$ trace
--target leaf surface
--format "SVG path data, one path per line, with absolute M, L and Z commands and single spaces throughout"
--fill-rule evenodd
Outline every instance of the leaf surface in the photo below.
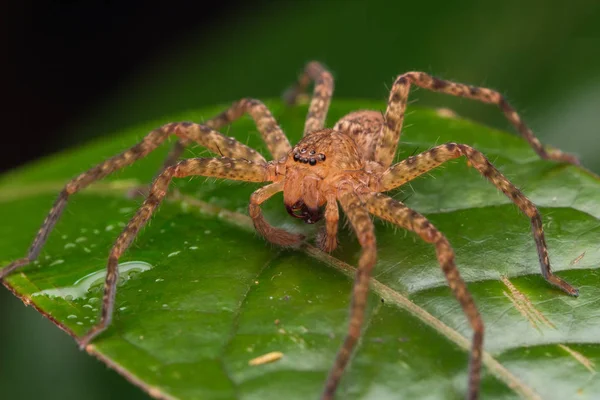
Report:
M 348 229 L 341 229 L 341 248 L 329 256 L 309 244 L 300 250 L 283 250 L 268 244 L 253 232 L 245 211 L 250 193 L 261 185 L 196 178 L 174 183 L 179 195 L 166 200 L 122 260 L 114 323 L 87 349 L 154 396 L 187 399 L 317 399 L 346 329 L 352 270 L 361 249 Z M 542 214 L 554 271 L 580 289 L 580 298 L 571 298 L 549 286 L 542 278 L 527 218 L 462 159 L 450 163 L 390 194 L 428 216 L 453 244 L 458 265 L 486 323 L 483 399 L 535 399 L 596 398 L 600 392 L 600 382 L 595 375 L 600 356 L 600 274 L 597 269 L 600 258 L 600 182 L 595 175 L 575 167 L 540 160 L 521 138 L 461 119 L 441 117 L 433 110 L 414 109 L 408 116 L 398 155 L 400 159 L 449 140 L 475 146 L 538 205 Z M 435 259 L 433 248 L 412 234 L 377 221 L 378 264 L 375 270 L 365 332 L 339 389 L 339 398 L 362 399 L 412 398 L 429 399 L 457 399 L 465 397 L 471 330 Z M 126 191 L 152 179 L 168 150 L 167 144 L 147 158 L 73 196 L 37 262 L 8 277 L 4 284 L 71 334 L 83 335 L 100 315 L 103 273 L 110 246 L 142 200 L 126 198 Z M 70 178 L 133 144 L 153 128 L 167 121 L 155 121 L 40 161 L 0 178 L 0 262 L 4 265 L 23 255 L 59 191 Z M 292 142 L 298 141 L 307 107 L 287 109 L 275 101 L 268 103 Z M 316 228 L 300 224 L 285 213 L 280 194 L 264 205 L 267 218 L 276 225 L 313 236 Z M 251 120 L 245 119 L 233 125 L 227 133 L 267 154 Z M 330 125 L 349 111 L 361 108 L 383 109 L 380 103 L 336 100 L 329 115 Z M 172 116 L 172 120 L 202 121 L 222 110 L 218 108 Z M 284 353 L 280 361 L 251 367 L 249 360 L 271 352 Z M 209 155 L 204 149 L 191 148 L 187 157 Z

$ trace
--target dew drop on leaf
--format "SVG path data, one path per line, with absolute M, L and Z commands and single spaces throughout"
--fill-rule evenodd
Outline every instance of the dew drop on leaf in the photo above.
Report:
M 106 269 L 103 269 L 93 272 L 79 279 L 71 286 L 62 287 L 47 289 L 41 291 L 33 294 L 33 297 L 38 296 L 59 297 L 66 299 L 67 297 L 71 300 L 81 298 L 85 298 L 90 289 L 103 286 L 106 274 Z M 122 286 L 129 278 L 130 273 L 139 273 L 144 272 L 153 268 L 151 264 L 141 261 L 130 261 L 118 265 L 120 279 L 119 286 Z M 87 300 L 91 303 L 99 301 L 95 296 Z M 53 264 L 60 262 L 65 262 L 62 260 L 56 260 Z

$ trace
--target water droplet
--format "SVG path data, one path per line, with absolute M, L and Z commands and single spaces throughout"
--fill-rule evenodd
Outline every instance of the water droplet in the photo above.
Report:
M 196 250 L 199 248 L 196 246 L 192 246 L 188 248 L 191 250 Z
M 107 227 L 106 225 L 105 231 L 112 231 L 114 229 L 114 225 L 108 225 Z
M 129 273 L 126 277 L 127 280 L 133 279 L 137 277 L 138 276 L 140 272 L 144 272 L 142 271 L 137 271 L 133 270 L 129 272 Z
M 85 247 L 82 249 L 87 253 L 91 253 L 91 250 L 89 248 Z
M 68 319 L 76 319 L 77 317 L 76 315 L 70 314 L 72 315 L 68 315 L 67 318 Z
M 95 286 L 103 284 L 106 274 L 106 270 L 102 269 L 89 274 L 79 279 L 71 286 L 48 289 L 35 293 L 31 296 L 36 296 L 45 295 L 51 297 L 58 297 L 65 298 L 69 296 L 74 299 L 84 298 L 90 289 Z M 130 272 L 135 272 L 140 273 L 151 269 L 153 266 L 147 262 L 139 261 L 132 261 L 128 262 L 122 263 L 118 266 L 120 277 L 127 278 Z M 101 300 L 95 296 L 88 299 L 88 303 L 94 304 L 99 302 Z M 56 260 L 53 264 L 59 261 L 63 262 L 63 260 Z
M 161 282 L 165 280 L 161 278 L 160 278 L 158 278 L 154 281 L 157 282 Z
M 204 233 L 208 235 L 209 234 L 211 234 L 211 231 L 209 230 L 205 230 Z
M 83 322 L 79 321 L 75 324 L 79 325 L 83 325 Z
M 79 237 L 75 239 L 76 244 L 77 243 L 80 243 L 88 240 L 86 239 L 88 238 L 81 236 L 83 237 Z
M 175 251 L 177 252 L 173 252 L 167 255 L 169 256 L 166 257 L 172 257 L 177 255 L 182 251 Z
M 67 235 L 63 235 L 60 237 L 64 240 L 67 239 L 68 236 Z
M 49 264 L 49 266 L 52 266 L 64 263 L 64 260 L 60 259 L 59 260 L 55 260 L 55 261 Z
M 119 310 L 122 311 L 126 310 L 128 308 L 125 306 L 121 307 L 120 306 Z
M 164 308 L 168 308 L 168 304 L 163 304 L 162 307 Z
M 84 304 L 83 307 L 86 308 L 92 308 L 92 305 L 88 304 Z
M 73 243 L 67 243 L 64 245 L 64 249 L 66 249 L 75 247 L 77 246 Z

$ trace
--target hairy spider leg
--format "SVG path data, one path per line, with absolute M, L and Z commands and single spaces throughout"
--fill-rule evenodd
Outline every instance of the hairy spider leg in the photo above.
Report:
M 464 281 L 461 277 L 455 262 L 455 254 L 448 241 L 443 234 L 422 215 L 400 202 L 380 193 L 372 193 L 367 196 L 366 202 L 369 212 L 378 217 L 418 234 L 423 240 L 434 245 L 438 261 L 452 291 L 459 302 L 473 330 L 472 345 L 470 355 L 467 399 L 474 400 L 478 398 L 481 367 L 482 361 L 482 349 L 484 333 L 484 325 L 481 317 Z
M 579 165 L 578 159 L 574 156 L 555 149 L 546 149 L 520 117 L 515 110 L 499 92 L 490 89 L 466 85 L 436 78 L 422 72 L 409 72 L 399 76 L 395 81 L 390 92 L 386 111 L 384 117 L 384 123 L 381 129 L 379 146 L 377 147 L 375 160 L 387 167 L 392 164 L 399 140 L 411 84 L 433 91 L 476 100 L 484 103 L 495 104 L 500 108 L 508 120 L 525 139 L 541 158 L 564 162 Z
M 317 233 L 316 243 L 320 249 L 328 253 L 334 252 L 338 245 L 338 240 L 337 236 L 338 232 L 339 212 L 338 204 L 335 195 L 331 194 L 327 196 L 324 215 L 325 221 L 325 226 Z
M 207 121 L 208 125 L 215 129 L 219 129 L 230 124 L 239 119 L 245 114 L 249 114 L 255 122 L 257 128 L 268 148 L 274 160 L 279 160 L 287 155 L 291 150 L 291 146 L 283 131 L 265 104 L 260 101 L 255 99 L 245 98 L 232 104 L 232 106 L 217 116 Z
M 360 336 L 367 300 L 370 275 L 376 261 L 376 240 L 374 232 L 374 226 L 366 207 L 361 198 L 352 187 L 340 188 L 339 201 L 355 233 L 362 248 L 354 283 L 351 301 L 348 331 L 342 345 L 338 351 L 335 362 L 329 373 L 322 396 L 323 400 L 333 399 L 337 387 L 354 348 Z
M 279 125 L 266 105 L 259 100 L 249 98 L 245 98 L 235 102 L 226 110 L 201 124 L 216 130 L 228 125 L 239 119 L 245 114 L 249 114 L 255 123 L 274 160 L 278 160 L 286 156 L 291 149 L 290 143 Z M 187 146 L 191 144 L 190 141 L 182 138 L 177 141 L 168 155 L 163 164 L 161 170 L 176 163 L 179 159 Z M 215 153 L 223 155 L 220 150 Z
M 26 257 L 16 260 L 0 271 L 0 280 L 17 269 L 28 264 L 36 259 L 49 234 L 58 220 L 67 203 L 68 197 L 83 189 L 92 183 L 105 177 L 115 171 L 129 165 L 153 151 L 172 134 L 189 141 L 193 141 L 205 147 L 214 152 L 220 150 L 223 155 L 229 157 L 243 159 L 259 164 L 266 165 L 265 159 L 253 149 L 206 126 L 188 122 L 170 123 L 154 130 L 144 137 L 142 141 L 122 153 L 111 158 L 86 171 L 67 183 L 52 207 L 39 230 L 30 248 Z
M 578 296 L 578 290 L 554 274 L 551 270 L 546 242 L 544 235 L 541 216 L 536 206 L 513 184 L 499 171 L 494 167 L 482 153 L 467 145 L 452 143 L 448 143 L 433 148 L 416 156 L 412 156 L 394 165 L 383 173 L 378 191 L 388 191 L 403 184 L 449 160 L 465 156 L 470 164 L 476 169 L 496 187 L 504 193 L 522 212 L 530 218 L 532 230 L 536 245 L 542 274 L 549 283 L 559 288 L 568 294 L 574 296 Z
M 266 239 L 274 244 L 286 247 L 295 246 L 301 243 L 304 238 L 302 234 L 293 234 L 281 229 L 274 227 L 267 222 L 264 217 L 261 210 L 260 205 L 275 194 L 283 191 L 283 182 L 276 182 L 257 189 L 250 197 L 249 214 L 253 222 L 256 231 Z
M 327 114 L 333 94 L 334 86 L 334 82 L 332 74 L 320 63 L 316 61 L 310 61 L 305 67 L 296 84 L 286 90 L 283 96 L 284 100 L 287 104 L 294 105 L 297 101 L 299 96 L 306 92 L 307 87 L 311 82 L 315 82 L 313 93 L 305 123 L 304 130 L 304 137 L 314 131 L 324 128 Z
M 149 219 L 166 194 L 170 183 L 173 178 L 181 178 L 191 176 L 199 176 L 214 177 L 251 182 L 264 182 L 269 180 L 271 174 L 266 164 L 225 157 L 221 158 L 203 158 L 187 159 L 165 169 L 154 181 L 151 187 L 149 195 L 118 237 L 110 252 L 107 267 L 107 273 L 105 281 L 101 320 L 87 332 L 79 341 L 80 347 L 84 347 L 93 339 L 107 328 L 111 321 L 114 307 L 118 276 L 118 259 L 128 248 L 141 229 Z

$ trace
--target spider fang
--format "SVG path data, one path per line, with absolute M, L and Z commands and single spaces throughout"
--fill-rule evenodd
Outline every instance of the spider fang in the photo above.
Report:
M 301 199 L 291 206 L 286 205 L 286 209 L 290 215 L 296 218 L 301 219 L 306 223 L 313 224 L 319 221 L 323 216 L 322 211 L 318 208 L 309 208 Z

